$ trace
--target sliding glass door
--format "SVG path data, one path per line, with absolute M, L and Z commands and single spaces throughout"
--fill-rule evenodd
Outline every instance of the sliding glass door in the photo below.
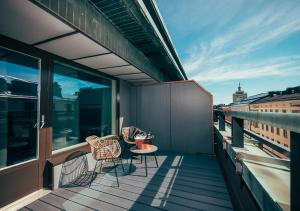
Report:
M 16 164 L 20 164 L 26 161 L 38 158 L 38 130 L 39 92 L 40 66 L 40 61 L 39 59 L 0 47 L 0 170 Z

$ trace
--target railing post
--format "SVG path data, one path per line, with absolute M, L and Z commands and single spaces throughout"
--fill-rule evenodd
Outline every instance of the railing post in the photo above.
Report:
M 244 121 L 245 120 L 233 117 L 232 118 L 232 146 L 234 147 L 238 147 L 243 148 L 244 146 Z
M 221 131 L 225 131 L 225 115 L 223 113 L 219 113 L 218 115 L 219 121 L 219 130 Z
M 214 111 L 213 114 L 213 121 L 216 122 L 218 121 L 217 111 Z
M 300 202 L 299 198 L 300 194 L 300 179 L 299 181 L 300 175 L 300 133 L 292 132 L 290 133 L 291 149 L 291 153 L 290 157 L 291 163 L 290 175 L 291 179 L 291 210 L 300 210 Z

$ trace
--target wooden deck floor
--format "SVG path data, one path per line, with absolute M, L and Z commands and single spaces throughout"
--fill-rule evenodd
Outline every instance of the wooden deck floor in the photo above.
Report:
M 28 205 L 20 210 L 70 210 L 74 211 L 79 210 L 137 210 L 141 211 L 152 210 L 215 210 L 232 210 L 232 204 L 222 174 L 215 157 L 200 155 L 184 155 L 162 154 L 158 156 L 159 168 L 155 168 L 155 164 L 154 157 L 148 156 L 148 177 L 145 177 L 145 171 L 144 164 L 140 164 L 140 160 L 135 160 L 132 172 L 128 173 L 129 165 L 125 162 L 125 174 L 120 166 L 118 168 L 120 187 L 116 187 L 116 179 L 112 170 L 104 174 L 99 174 L 90 187 L 79 187 L 61 188 Z

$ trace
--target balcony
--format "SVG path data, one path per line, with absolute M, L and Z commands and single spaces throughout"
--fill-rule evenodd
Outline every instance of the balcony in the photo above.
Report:
M 298 127 L 299 116 L 284 114 L 258 114 L 254 112 L 232 112 L 214 111 L 219 121 L 214 123 L 215 133 L 215 155 L 183 153 L 176 153 L 168 151 L 160 151 L 158 157 L 158 169 L 155 165 L 154 156 L 148 156 L 148 177 L 145 176 L 145 164 L 137 156 L 133 163 L 133 169 L 129 171 L 129 160 L 123 159 L 125 173 L 119 165 L 117 169 L 120 186 L 116 187 L 116 179 L 114 175 L 114 170 L 110 167 L 105 168 L 104 172 L 98 175 L 91 185 L 81 185 L 74 187 L 61 187 L 51 192 L 45 196 L 25 206 L 21 210 L 57 210 L 61 209 L 68 210 L 126 210 L 130 209 L 135 210 L 218 210 L 291 210 L 291 206 L 297 206 L 298 201 L 293 201 L 293 197 L 299 190 L 290 185 L 290 181 L 297 188 L 298 183 L 295 179 L 297 173 L 295 164 L 298 160 L 294 155 L 298 143 L 292 138 L 292 146 L 296 146 L 292 151 L 262 138 L 244 129 L 241 118 L 285 128 L 292 131 L 292 137 L 297 138 Z M 271 155 L 261 148 L 263 144 L 292 158 L 292 162 L 288 159 L 281 159 Z M 225 115 L 232 115 L 232 124 L 225 121 Z
M 25 196 L 25 204 L 18 207 L 24 210 L 200 210 L 300 210 L 300 171 L 299 167 L 300 145 L 300 114 L 262 114 L 254 112 L 230 112 L 216 111 L 216 122 L 213 121 L 213 96 L 194 81 L 188 81 L 168 34 L 152 1 L 34 0 L 7 0 L 1 2 L 0 39 L 1 62 L 6 65 L 1 76 L 1 118 L 0 161 L 0 209 L 12 208 L 9 204 Z M 136 158 L 130 171 L 127 156 L 122 157 L 125 164 L 125 173 L 120 166 L 116 168 L 119 177 L 120 185 L 116 188 L 115 166 L 108 166 L 93 180 L 90 188 L 85 179 L 74 187 L 64 187 L 59 185 L 61 169 L 66 157 L 75 152 L 85 151 L 88 162 L 88 172 L 92 172 L 95 162 L 91 157 L 89 145 L 84 141 L 87 135 L 95 134 L 99 136 L 110 134 L 120 135 L 120 128 L 132 125 L 142 128 L 155 134 L 155 143 L 158 147 L 158 167 L 155 166 L 154 157 L 148 156 L 148 176 L 145 176 L 145 163 Z M 256 122 L 291 131 L 291 149 L 279 145 L 244 128 L 244 120 Z M 34 194 L 44 188 L 48 188 L 47 195 L 34 197 L 28 202 L 27 194 Z M 288 159 L 281 159 L 265 151 L 265 146 L 282 154 Z M 25 74 L 32 65 L 34 80 L 29 80 Z M 232 116 L 232 124 L 225 121 L 225 115 Z M 17 63 L 20 69 L 14 73 Z M 62 91 L 67 94 L 64 99 Z

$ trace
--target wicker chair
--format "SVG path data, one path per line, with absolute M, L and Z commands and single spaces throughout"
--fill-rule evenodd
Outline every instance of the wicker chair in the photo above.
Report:
M 122 134 L 122 136 L 121 137 L 124 142 L 124 146 L 127 156 L 127 162 L 130 154 L 129 148 L 134 145 L 135 145 L 134 135 L 138 132 L 144 132 L 138 128 L 131 126 L 129 127 L 123 127 L 121 132 Z
M 127 154 L 127 162 L 130 155 L 130 147 L 136 144 L 134 138 L 134 136 L 138 133 L 146 133 L 146 132 L 136 127 L 132 126 L 128 127 L 123 127 L 121 132 L 122 134 L 121 138 L 123 139 L 124 143 L 124 147 Z M 153 140 L 151 140 L 151 144 L 153 144 Z M 142 155 L 141 157 L 141 164 L 142 162 Z
M 100 138 L 100 137 L 94 135 L 87 137 L 86 140 L 89 144 L 91 148 L 91 152 L 93 157 L 96 161 L 95 168 L 94 166 L 93 176 L 96 172 L 96 170 L 98 162 L 100 161 L 100 174 L 102 170 L 103 161 L 107 161 L 111 160 L 113 163 L 115 167 L 115 173 L 117 181 L 118 186 L 119 188 L 119 183 L 118 178 L 117 171 L 116 169 L 118 165 L 118 161 L 120 161 L 122 166 L 123 171 L 124 171 L 124 167 L 122 161 L 122 159 L 120 159 L 121 151 L 121 147 L 119 143 L 119 137 L 115 135 L 111 135 L 103 137 Z M 91 185 L 92 181 L 91 179 L 89 187 Z M 117 165 L 116 167 L 116 163 L 117 161 Z

